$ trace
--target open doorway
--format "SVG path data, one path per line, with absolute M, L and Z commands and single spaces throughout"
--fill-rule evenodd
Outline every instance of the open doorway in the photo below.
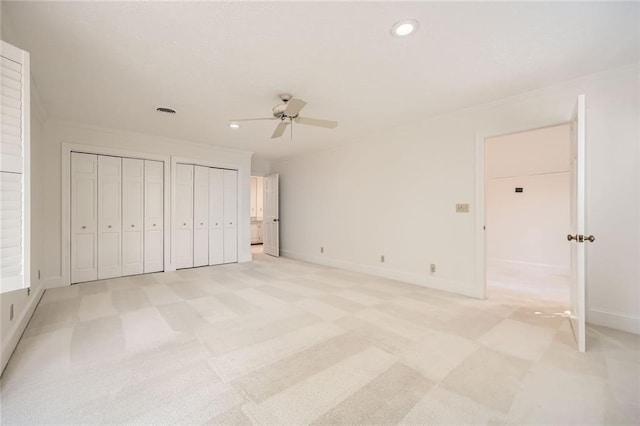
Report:
M 260 176 L 251 176 L 250 187 L 250 208 L 251 230 L 251 250 L 252 254 L 263 254 L 263 232 L 264 188 L 263 184 L 264 178 Z
M 556 314 L 568 311 L 570 303 L 570 248 L 564 236 L 570 225 L 571 176 L 570 157 L 570 124 L 563 124 L 555 126 L 485 138 L 485 207 L 486 239 L 486 272 L 487 294 L 488 298 L 521 298 L 525 304 L 542 312 Z

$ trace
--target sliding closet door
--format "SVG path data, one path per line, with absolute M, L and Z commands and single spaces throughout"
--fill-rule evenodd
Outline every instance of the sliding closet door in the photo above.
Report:
M 209 265 L 209 231 L 208 229 L 209 215 L 208 211 L 209 207 L 209 167 L 195 166 L 194 171 L 194 267 Z
M 104 279 L 122 276 L 121 251 L 121 203 L 122 159 L 118 157 L 98 156 L 98 279 Z
M 97 280 L 97 193 L 98 163 L 96 155 L 77 153 L 73 152 L 71 156 L 71 283 Z
M 123 225 L 122 234 L 122 275 L 143 274 L 144 231 L 143 229 L 144 217 L 143 201 L 144 195 L 144 161 L 135 159 L 122 158 L 122 221 Z
M 194 165 L 176 164 L 176 239 L 175 244 L 177 268 L 189 268 L 194 266 L 193 257 L 193 201 L 194 179 Z
M 223 170 L 224 214 L 224 263 L 230 263 L 237 262 L 238 235 L 237 222 L 237 190 L 238 186 L 237 171 L 233 170 Z
M 144 214 L 145 218 L 144 223 L 145 228 L 144 249 L 144 273 L 164 271 L 163 257 L 164 253 L 164 233 L 163 229 L 164 215 L 164 163 L 157 161 L 144 160 Z
M 209 265 L 216 265 L 224 263 L 224 189 L 223 170 L 211 168 L 209 171 Z

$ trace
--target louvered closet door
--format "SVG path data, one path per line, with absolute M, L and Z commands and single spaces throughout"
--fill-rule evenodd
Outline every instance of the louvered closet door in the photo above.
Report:
M 238 235 L 237 220 L 237 192 L 238 184 L 237 171 L 233 170 L 223 170 L 224 196 L 224 263 L 230 263 L 237 262 Z
M 177 164 L 176 169 L 176 239 L 175 244 L 177 268 L 189 268 L 194 266 L 193 259 L 193 203 L 194 165 Z
M 96 280 L 98 276 L 97 253 L 97 194 L 98 160 L 96 155 L 77 153 L 71 153 L 71 282 L 75 283 Z
M 122 233 L 122 203 L 122 158 L 99 155 L 98 160 L 98 279 L 105 279 L 122 276 L 122 270 L 121 241 Z
M 216 265 L 224 263 L 224 189 L 223 170 L 211 168 L 209 171 L 209 265 Z
M 122 276 L 139 274 L 143 274 L 144 222 L 144 210 L 143 206 L 144 190 L 144 161 L 136 159 L 122 158 L 122 165 Z
M 145 231 L 144 246 L 144 273 L 164 271 L 164 266 L 163 260 L 164 252 L 164 232 L 163 228 L 164 216 L 164 166 L 163 162 L 144 160 L 144 179 L 145 183 L 144 198 Z
M 209 265 L 209 224 L 209 215 L 208 211 L 209 207 L 209 167 L 195 166 L 194 171 L 194 267 Z

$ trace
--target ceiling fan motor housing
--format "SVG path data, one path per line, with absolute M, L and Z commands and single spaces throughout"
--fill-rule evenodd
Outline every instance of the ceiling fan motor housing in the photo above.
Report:
M 273 107 L 272 112 L 273 110 L 273 116 L 277 118 L 282 118 L 286 109 L 287 105 L 286 103 L 282 103 L 284 104 L 279 104 Z

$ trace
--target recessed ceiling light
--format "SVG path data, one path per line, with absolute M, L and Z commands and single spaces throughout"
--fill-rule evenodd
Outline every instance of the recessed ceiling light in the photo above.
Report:
M 397 37 L 399 38 L 408 36 L 414 33 L 418 30 L 419 26 L 419 21 L 412 19 L 403 19 L 403 20 L 396 22 L 391 28 L 390 32 L 393 37 Z
M 165 107 L 158 107 L 156 110 L 159 112 L 171 114 L 176 114 L 176 111 L 173 109 Z
M 236 129 L 240 128 L 240 125 L 237 123 L 230 123 L 229 126 L 231 128 Z

